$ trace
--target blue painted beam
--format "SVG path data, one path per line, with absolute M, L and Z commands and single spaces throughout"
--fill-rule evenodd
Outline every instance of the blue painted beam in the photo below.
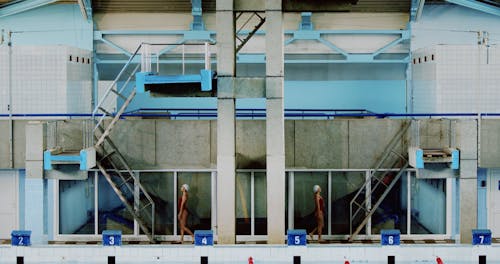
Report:
M 310 12 L 302 12 L 301 15 L 301 22 L 299 26 L 299 30 L 313 30 L 314 28 L 311 17 L 312 15 L 312 13 Z
M 103 38 L 99 40 L 111 47 L 121 52 L 129 57 L 133 56 L 132 55 L 131 53 L 123 48 L 112 42 L 104 38 Z
M 419 3 L 416 14 L 415 21 L 418 21 L 420 18 L 422 14 L 425 3 L 425 0 L 420 0 Z
M 349 56 L 348 52 L 347 52 L 340 48 L 335 45 L 329 41 L 326 40 L 322 38 L 319 38 L 318 41 L 327 46 L 333 50 L 338 52 L 347 57 Z
M 16 1 L 11 4 L 7 4 L 0 8 L 0 18 L 12 15 L 23 12 L 40 7 L 44 6 L 51 3 L 58 1 L 56 0 L 25 0 L 23 1 Z
M 495 6 L 484 3 L 479 1 L 471 0 L 445 0 L 448 2 L 459 5 L 476 10 L 490 14 L 498 16 L 500 16 L 500 8 L 499 8 Z
M 190 25 L 190 29 L 193 31 L 204 31 L 205 27 L 204 23 L 202 19 L 202 0 L 191 0 L 192 6 L 192 12 L 193 20 Z
M 419 20 L 422 14 L 423 8 L 425 4 L 425 0 L 412 0 L 411 3 L 410 21 L 413 22 L 415 22 Z
M 83 18 L 89 22 L 92 22 L 92 7 L 91 0 L 78 0 L 78 2 L 80 9 L 82 13 Z
M 398 44 L 402 42 L 403 40 L 403 38 L 397 38 L 375 52 L 373 53 L 373 57 L 374 57 L 382 53 Z

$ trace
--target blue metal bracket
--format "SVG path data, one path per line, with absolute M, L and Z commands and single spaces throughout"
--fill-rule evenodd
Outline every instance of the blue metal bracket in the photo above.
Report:
M 3 4 L 1 9 L 0 7 L 0 18 L 8 16 L 27 11 L 50 4 L 57 1 L 58 0 L 25 0 L 23 1 L 12 1 L 12 3 Z
M 411 22 L 415 22 L 419 20 L 422 14 L 423 8 L 425 4 L 425 0 L 412 0 L 411 3 L 410 16 L 410 20 Z
M 310 12 L 302 12 L 301 15 L 301 23 L 299 27 L 299 30 L 313 30 L 314 28 L 311 17 L 312 17 L 312 13 Z
M 470 0 L 445 0 L 448 2 L 459 5 L 476 10 L 490 14 L 498 16 L 500 16 L 500 8 L 496 6 L 485 3 L 480 1 Z
M 191 0 L 192 6 L 192 12 L 193 20 L 191 24 L 190 25 L 190 29 L 193 31 L 204 31 L 205 27 L 204 23 L 202 19 L 202 0 Z

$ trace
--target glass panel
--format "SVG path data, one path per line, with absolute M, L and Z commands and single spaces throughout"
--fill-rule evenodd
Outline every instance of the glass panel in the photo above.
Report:
M 255 195 L 255 235 L 267 235 L 267 187 L 266 174 L 263 172 L 256 172 L 254 175 Z
M 417 179 L 412 172 L 411 181 L 411 234 L 446 234 L 446 179 Z
M 140 174 L 140 181 L 143 186 L 155 203 L 155 235 L 173 235 L 174 222 L 177 218 L 174 214 L 174 204 L 176 201 L 174 197 L 174 180 L 172 172 L 144 172 Z
M 305 229 L 310 233 L 316 226 L 316 221 L 314 215 L 315 206 L 313 188 L 314 185 L 319 185 L 322 191 L 321 194 L 324 200 L 325 209 L 329 208 L 328 199 L 328 177 L 326 172 L 294 172 L 294 229 Z M 327 223 L 327 217 L 328 213 L 326 210 L 325 214 L 324 223 Z M 322 233 L 326 234 L 328 228 L 324 228 Z
M 406 183 L 407 174 L 405 172 L 384 199 L 383 201 L 375 212 L 372 217 L 372 234 L 380 234 L 380 230 L 385 229 L 397 229 L 404 234 L 407 232 L 406 227 L 406 215 L 407 209 L 406 200 L 406 190 L 407 188 Z M 372 194 L 372 205 L 375 204 L 385 190 L 385 188 L 381 188 L 380 190 L 376 189 Z M 388 185 L 397 174 L 397 172 L 389 172 L 384 175 L 382 180 Z
M 98 233 L 101 234 L 103 230 L 107 230 L 111 229 L 116 230 L 121 230 L 123 234 L 133 234 L 134 228 L 134 220 L 132 215 L 128 211 L 125 206 L 119 198 L 106 179 L 103 175 L 99 174 L 98 185 L 98 205 L 99 209 L 98 214 L 99 223 L 98 224 Z
M 350 203 L 359 189 L 363 184 L 365 180 L 365 171 L 361 172 L 332 172 L 332 189 L 331 194 L 332 198 L 331 211 L 331 218 L 332 216 L 331 225 L 332 235 L 346 235 L 350 233 Z
M 178 200 L 181 196 L 180 187 L 185 183 L 189 185 L 188 208 L 189 213 L 187 224 L 188 228 L 192 231 L 197 230 L 207 230 L 211 229 L 211 172 L 182 172 L 178 174 L 177 188 Z
M 251 172 L 238 172 L 236 175 L 236 235 L 251 235 Z
M 94 175 L 89 175 L 88 180 L 59 180 L 59 234 L 95 234 L 94 207 Z

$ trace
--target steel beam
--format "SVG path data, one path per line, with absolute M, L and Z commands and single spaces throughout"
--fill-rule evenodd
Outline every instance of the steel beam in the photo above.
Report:
M 192 12 L 193 20 L 190 25 L 190 29 L 194 31 L 203 31 L 205 30 L 205 26 L 202 17 L 202 0 L 191 0 L 192 6 Z
M 23 1 L 14 1 L 10 3 L 6 4 L 5 3 L 1 9 L 0 7 L 0 18 L 12 15 L 23 12 L 28 11 L 32 9 L 38 8 L 57 1 L 58 0 L 25 0 Z
M 92 22 L 92 7 L 91 0 L 78 0 L 78 2 L 83 18 L 89 22 Z
M 448 2 L 466 7 L 490 14 L 498 16 L 500 16 L 500 8 L 496 6 L 473 0 L 445 0 Z

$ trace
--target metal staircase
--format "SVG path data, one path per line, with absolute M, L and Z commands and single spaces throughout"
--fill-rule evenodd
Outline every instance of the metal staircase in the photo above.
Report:
M 369 177 L 361 187 L 350 202 L 350 236 L 348 240 L 351 243 L 367 224 L 380 205 L 404 172 L 409 167 L 409 162 L 406 156 L 397 152 L 397 148 L 411 125 L 411 122 L 406 122 L 394 137 L 390 141 L 385 151 L 375 165 Z M 353 231 L 353 226 L 356 229 Z
M 155 221 L 155 204 L 148 193 L 140 182 L 138 177 L 130 167 L 124 157 L 110 138 L 110 134 L 112 130 L 116 125 L 121 116 L 136 94 L 135 86 L 127 97 L 124 91 L 139 69 L 140 64 L 134 65 L 133 61 L 141 49 L 142 43 L 125 65 L 111 84 L 107 89 L 92 113 L 92 119 L 95 124 L 91 130 L 88 138 L 92 138 L 97 152 L 97 159 L 96 164 L 111 186 L 120 199 L 134 218 L 143 234 L 145 234 L 151 242 L 156 242 L 154 233 Z M 114 104 L 117 98 L 121 98 L 123 103 L 117 112 Z M 135 85 L 135 81 L 131 82 Z

